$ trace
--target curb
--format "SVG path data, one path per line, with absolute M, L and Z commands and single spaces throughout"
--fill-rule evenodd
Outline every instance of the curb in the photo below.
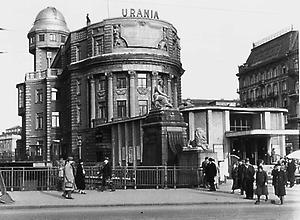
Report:
M 229 201 L 227 202 L 199 202 L 171 203 L 150 203 L 136 204 L 132 203 L 122 204 L 123 203 L 117 204 L 93 204 L 81 205 L 83 204 L 75 205 L 77 204 L 71 205 L 24 205 L 16 206 L 12 205 L 0 206 L 0 210 L 4 210 L 27 209 L 45 209 L 66 208 L 95 208 L 100 207 L 98 208 L 104 207 L 102 208 L 113 207 L 128 207 L 139 206 L 137 207 L 146 206 L 162 206 L 160 205 L 167 206 L 177 206 L 188 205 L 186 206 L 193 205 L 209 205 L 228 204 L 228 205 L 235 204 L 247 204 L 251 202 L 245 202 L 247 201 L 242 202 L 238 201 L 234 202 Z

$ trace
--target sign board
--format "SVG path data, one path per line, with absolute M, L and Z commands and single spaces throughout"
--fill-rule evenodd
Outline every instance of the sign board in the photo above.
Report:
M 223 144 L 214 144 L 213 146 L 214 150 L 213 148 L 214 151 L 217 155 L 217 160 L 219 161 L 223 161 L 224 159 L 224 148 Z

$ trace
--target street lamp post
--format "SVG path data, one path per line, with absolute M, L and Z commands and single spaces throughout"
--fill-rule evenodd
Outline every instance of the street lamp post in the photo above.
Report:
M 82 147 L 82 137 L 80 136 L 77 137 L 78 152 L 79 159 L 81 159 Z

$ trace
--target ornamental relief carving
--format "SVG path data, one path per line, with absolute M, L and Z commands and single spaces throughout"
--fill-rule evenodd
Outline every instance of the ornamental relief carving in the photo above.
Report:
M 146 95 L 150 92 L 150 88 L 140 87 L 139 88 L 138 86 L 137 91 L 140 95 Z
M 117 89 L 115 90 L 117 95 L 125 95 L 127 91 L 127 89 L 125 88 L 120 88 L 122 89 Z
M 99 100 L 105 100 L 106 91 L 104 90 L 99 90 L 101 91 L 97 91 L 97 95 Z

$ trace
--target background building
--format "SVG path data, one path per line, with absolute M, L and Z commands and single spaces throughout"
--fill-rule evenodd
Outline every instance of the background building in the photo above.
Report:
M 253 44 L 253 47 L 249 56 L 245 64 L 239 66 L 239 71 L 237 75 L 239 80 L 239 90 L 241 106 L 246 107 L 276 107 L 289 109 L 288 110 L 287 118 L 285 120 L 287 129 L 296 129 L 300 130 L 299 95 L 299 32 L 295 31 L 291 28 L 289 28 L 266 38 L 259 42 Z M 299 136 L 287 136 L 286 143 L 287 151 L 299 149 Z
M 16 150 L 17 146 L 17 142 L 21 139 L 21 127 L 19 126 L 14 126 L 14 127 L 6 129 L 0 136 L 0 163 L 3 162 L 11 162 L 15 161 L 16 155 L 17 154 Z

